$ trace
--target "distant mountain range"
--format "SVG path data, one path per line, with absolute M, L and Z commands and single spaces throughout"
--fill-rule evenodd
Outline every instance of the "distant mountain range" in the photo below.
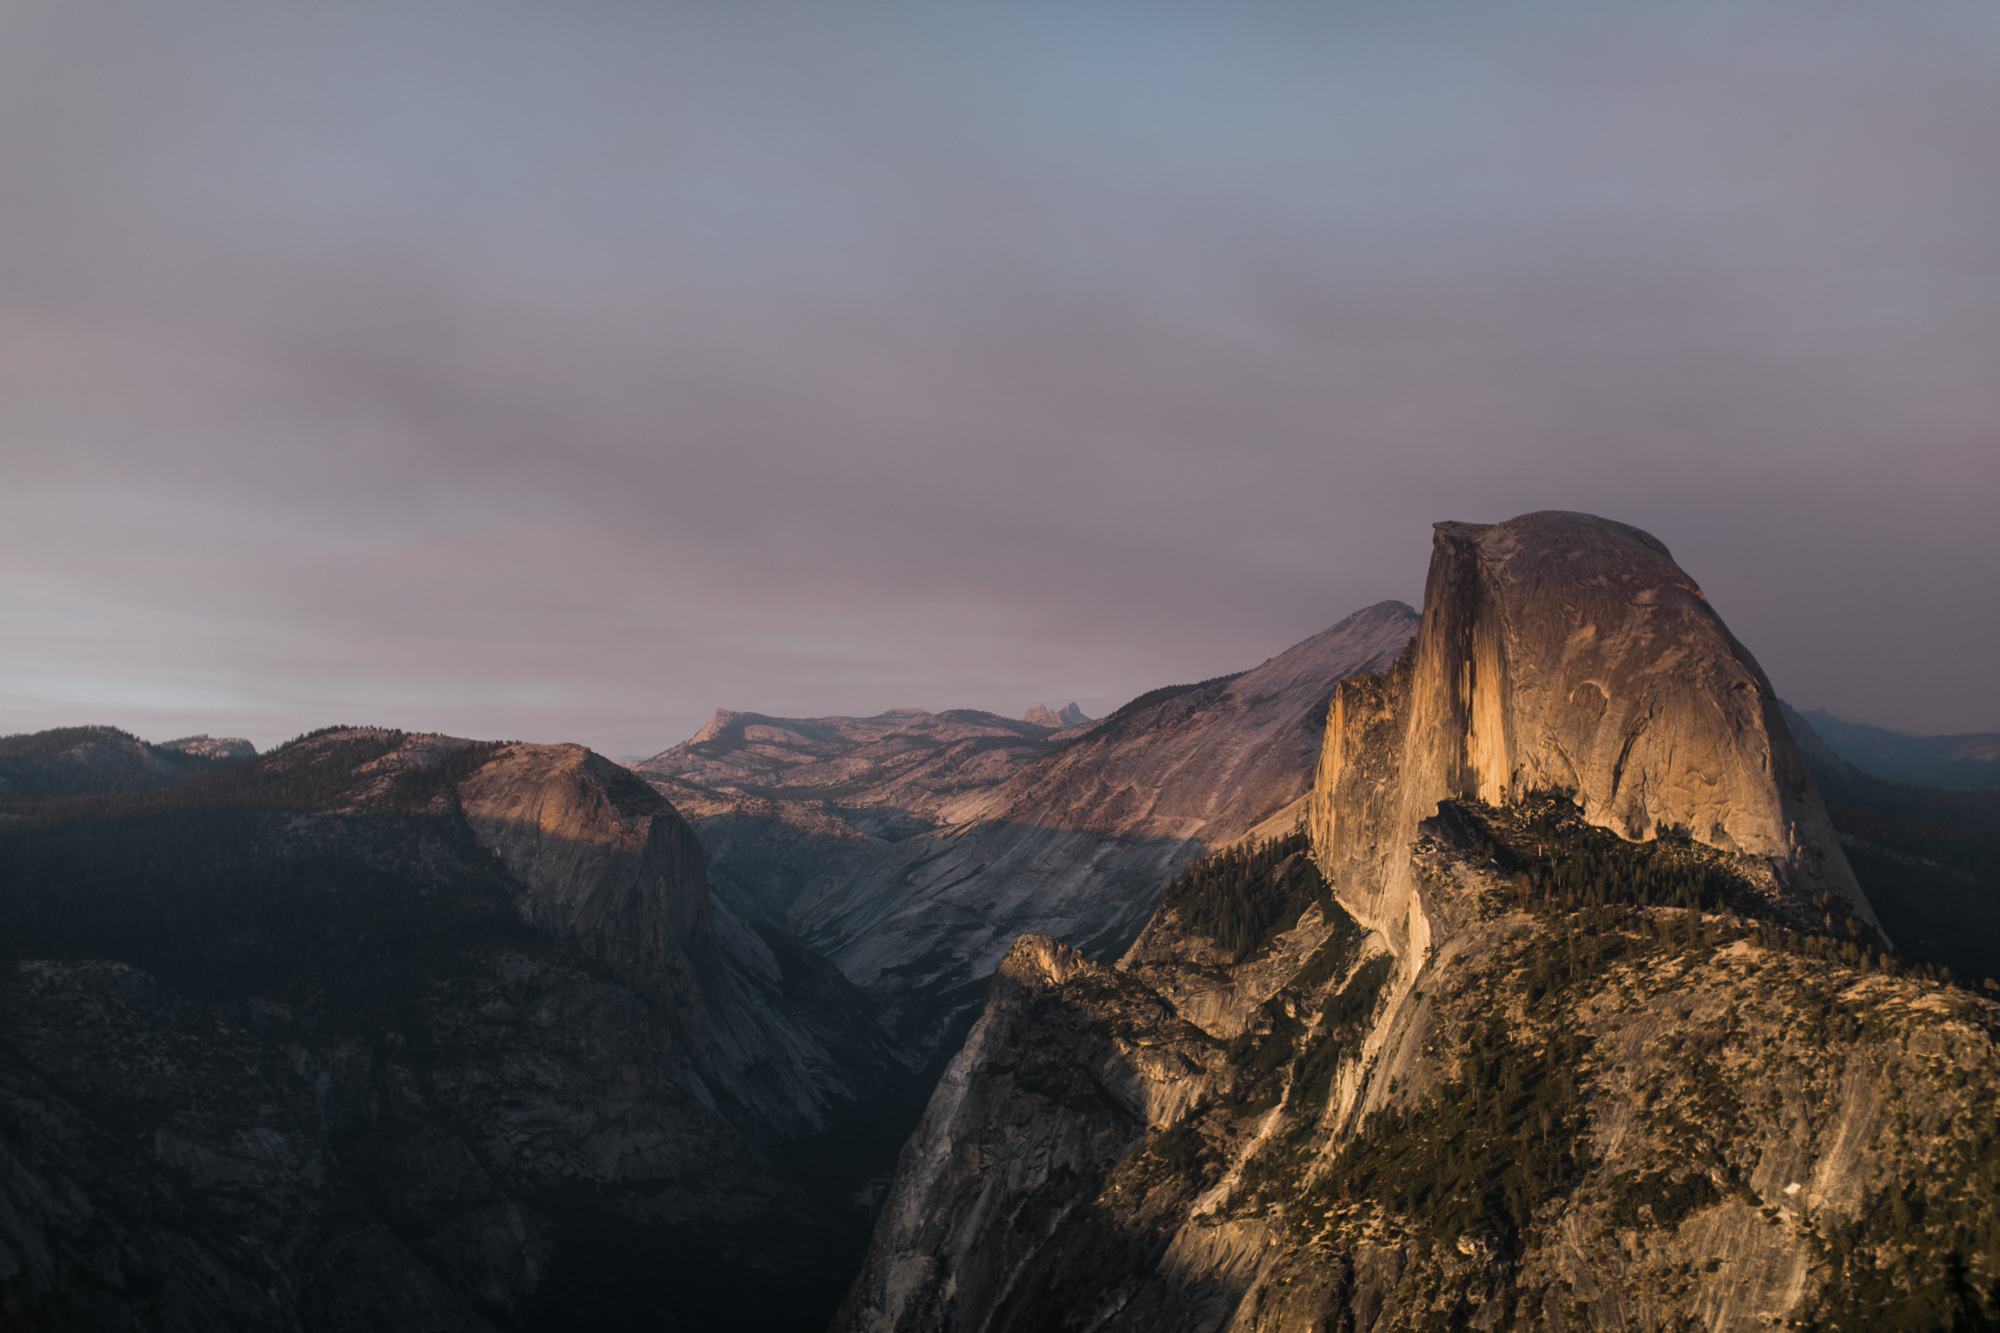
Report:
M 256 756 L 256 749 L 248 740 L 197 735 L 159 744 L 149 743 L 111 726 L 83 726 L 0 737 L 0 801 L 133 791 L 170 786 L 226 763 Z
M 1841 719 L 1826 710 L 1810 710 L 1801 714 L 1832 750 L 1853 766 L 1874 776 L 1901 783 L 1948 788 L 2000 787 L 2000 732 L 1920 736 Z
M 689 741 L 623 767 L 585 749 L 330 727 L 270 751 L 200 735 L 157 745 L 105 726 L 0 738 L 0 1328 L 556 1333 L 567 1329 L 873 1333 L 1456 1328 L 2000 1327 L 2000 1162 L 1989 1133 L 2000 1073 L 2000 737 L 1917 738 L 1791 711 L 1656 539 L 1589 515 L 1542 513 L 1492 525 L 1438 524 L 1423 610 L 1379 602 L 1244 672 L 1147 691 L 1100 720 L 1069 707 L 795 718 L 723 709 Z

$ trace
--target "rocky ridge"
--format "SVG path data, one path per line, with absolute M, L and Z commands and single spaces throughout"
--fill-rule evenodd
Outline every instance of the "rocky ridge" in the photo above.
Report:
M 974 710 L 951 710 L 935 714 L 919 709 L 895 709 L 873 717 L 793 719 L 721 710 L 692 739 L 634 767 L 642 776 L 725 794 L 826 805 L 863 832 L 893 839 L 970 818 L 984 796 L 1014 773 L 1046 752 L 1051 737 L 1049 728 Z
M 231 737 L 214 737 L 203 733 L 161 742 L 159 748 L 216 760 L 242 760 L 256 757 L 258 751 L 248 739 Z
M 791 1292 L 837 1281 L 858 1216 L 786 1165 L 855 1106 L 901 1086 L 903 1067 L 852 988 L 766 914 L 711 890 L 693 832 L 649 786 L 579 746 L 508 746 L 350 729 L 321 733 L 204 781 L 174 788 L 174 807 L 47 807 L 0 837 L 0 912 L 13 958 L 0 980 L 0 1304 L 10 1327 L 148 1321 L 189 1328 L 698 1327 L 726 1306 L 744 1327 L 795 1327 Z M 742 1290 L 748 1270 L 778 1262 L 802 1274 L 792 1289 Z
M 885 846 L 844 880 L 796 900 L 790 915 L 803 937 L 877 997 L 890 1030 L 920 1049 L 949 1049 L 1012 941 L 1024 934 L 1049 935 L 1099 958 L 1123 950 L 1150 914 L 1160 885 L 1190 859 L 1243 833 L 1307 792 L 1327 699 L 1340 678 L 1392 662 L 1415 625 L 1414 611 L 1390 601 L 1365 609 L 1247 672 L 1216 681 L 1152 691 L 1022 769 L 995 790 L 955 807 L 968 821 Z
M 1042 940 L 1021 939 L 1002 964 L 986 1009 L 910 1141 L 839 1330 L 1650 1328 L 1938 1328 L 2000 1319 L 2000 1164 L 1982 1107 L 2000 1090 L 2000 1007 L 1887 958 L 1761 675 L 1650 537 L 1582 515 L 1538 515 L 1506 525 L 1442 527 L 1419 639 L 1391 671 L 1346 682 L 1333 711 L 1308 828 L 1205 857 L 1174 880 L 1134 948 L 1109 967 Z M 1602 703 L 1577 713 L 1588 680 Z
M 0 803 L 38 800 L 52 797 L 114 793 L 166 787 L 211 771 L 218 765 L 255 756 L 255 749 L 247 740 L 192 737 L 155 745 L 112 726 L 87 726 L 0 737 Z

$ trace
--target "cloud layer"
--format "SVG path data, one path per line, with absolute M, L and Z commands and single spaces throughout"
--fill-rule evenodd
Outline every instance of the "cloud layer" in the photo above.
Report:
M 1921 731 L 2000 725 L 1990 665 L 2000 654 L 2000 19 L 1975 4 L 1373 7 L 937 6 L 346 5 L 318 14 L 240 3 L 154 8 L 51 1 L 0 15 L 0 612 L 0 731 L 84 721 L 277 738 L 339 719 L 653 751 L 688 735 L 718 706 L 794 714 L 1078 702 L 1095 714 L 1152 685 L 1246 667 L 1374 599 L 1419 596 L 1431 521 L 1579 507 L 1640 524 L 1664 538 L 1796 702 Z

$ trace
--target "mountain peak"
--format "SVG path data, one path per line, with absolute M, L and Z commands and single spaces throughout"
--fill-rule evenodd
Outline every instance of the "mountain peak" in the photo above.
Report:
M 1061 730 L 1092 725 L 1096 720 L 1085 714 L 1073 700 L 1059 711 L 1044 705 L 1038 705 L 1028 710 L 1023 716 L 1022 720 L 1032 725 Z
M 1766 675 L 1659 540 L 1631 526 L 1583 514 L 1548 510 L 1493 524 L 1438 523 L 1415 650 L 1385 676 L 1346 681 L 1336 695 L 1313 801 L 1312 828 L 1320 864 L 1362 922 L 1420 953 L 1438 903 L 1413 880 L 1403 853 L 1441 801 L 1464 798 L 1504 806 L 1539 790 L 1571 792 L 1589 822 L 1633 841 L 1677 835 L 1761 862 L 1784 889 L 1802 899 L 1831 891 L 1873 921 Z
M 253 743 L 244 738 L 230 737 L 213 737 L 205 733 L 162 742 L 158 748 L 211 759 L 232 760 L 254 758 L 258 753 Z

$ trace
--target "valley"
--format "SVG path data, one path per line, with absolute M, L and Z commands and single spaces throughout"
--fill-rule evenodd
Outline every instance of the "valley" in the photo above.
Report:
M 103 726 L 0 739 L 0 1311 L 18 1328 L 1022 1330 L 1059 1329 L 1985 1327 L 2000 1319 L 2000 1159 L 1994 1158 L 2000 878 L 1993 791 L 1904 786 L 1860 769 L 1788 707 L 1661 544 L 1638 530 L 1577 514 L 1537 514 L 1495 525 L 1439 524 L 1423 610 L 1383 601 L 1239 674 L 1146 692 L 1101 720 L 1041 706 L 1019 720 L 969 709 L 801 719 L 722 710 L 689 741 L 625 767 L 585 749 L 336 726 L 269 751 L 200 735 L 157 746 Z

